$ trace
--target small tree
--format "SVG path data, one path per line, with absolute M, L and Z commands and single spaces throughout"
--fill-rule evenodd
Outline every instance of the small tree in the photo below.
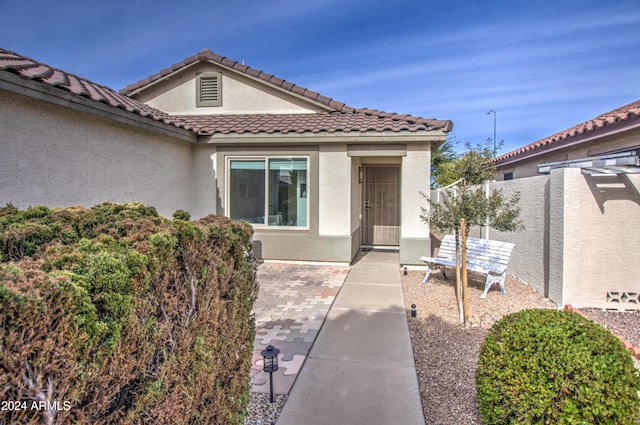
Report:
M 432 152 L 431 163 L 431 180 L 430 184 L 432 189 L 446 186 L 454 182 L 458 179 L 453 169 L 453 164 L 459 159 L 459 155 L 455 150 L 456 143 L 453 138 L 448 137 L 444 143 L 439 148 Z
M 425 195 L 429 202 L 429 208 L 422 208 L 421 218 L 433 228 L 443 232 L 454 232 L 456 242 L 456 296 L 458 304 L 461 322 L 466 324 L 468 320 L 468 298 L 466 268 L 466 242 L 470 228 L 474 226 L 489 226 L 504 232 L 517 230 L 524 227 L 519 219 L 520 208 L 517 206 L 521 195 L 517 191 L 507 199 L 500 190 L 493 190 L 491 194 L 486 195 L 483 186 L 477 187 L 494 177 L 494 168 L 491 160 L 492 156 L 492 150 L 486 147 L 477 146 L 473 148 L 467 143 L 467 151 L 457 160 L 451 164 L 451 168 L 459 180 L 459 186 L 446 189 L 440 202 L 435 202 Z

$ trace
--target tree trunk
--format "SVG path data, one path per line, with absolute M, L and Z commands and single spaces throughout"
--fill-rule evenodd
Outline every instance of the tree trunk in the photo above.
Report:
M 467 253 L 467 249 L 466 245 L 467 241 L 467 235 L 465 223 L 465 219 L 463 218 L 460 223 L 461 233 L 461 251 L 462 285 L 463 313 L 463 322 L 466 326 L 468 322 L 469 315 L 469 311 L 468 288 L 468 278 L 466 261 Z
M 459 230 L 455 228 L 454 234 L 455 244 L 456 266 L 456 287 L 455 285 L 456 298 L 458 305 L 460 322 L 464 323 L 464 315 L 462 293 L 460 265 L 460 257 Z

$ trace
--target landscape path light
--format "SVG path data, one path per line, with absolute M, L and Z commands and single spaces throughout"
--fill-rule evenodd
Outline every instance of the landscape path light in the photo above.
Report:
M 267 348 L 261 351 L 261 355 L 263 356 L 263 370 L 265 373 L 269 373 L 270 389 L 270 402 L 273 403 L 273 373 L 279 369 L 278 362 L 278 355 L 280 352 L 280 350 L 272 345 L 268 345 Z

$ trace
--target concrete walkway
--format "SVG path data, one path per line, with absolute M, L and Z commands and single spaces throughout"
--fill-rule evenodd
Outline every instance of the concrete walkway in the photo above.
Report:
M 371 252 L 362 252 L 353 265 L 327 317 L 295 382 L 276 425 L 328 425 L 345 424 L 394 425 L 398 424 L 423 425 L 424 421 L 408 328 L 399 273 L 399 256 L 397 252 Z

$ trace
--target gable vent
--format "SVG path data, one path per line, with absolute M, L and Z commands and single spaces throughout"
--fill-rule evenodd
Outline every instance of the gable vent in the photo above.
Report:
M 200 101 L 217 101 L 219 97 L 218 84 L 218 77 L 202 77 L 201 82 Z
M 221 75 L 218 73 L 204 73 L 198 76 L 198 80 L 196 98 L 196 106 L 202 107 L 213 106 L 221 106 L 222 102 L 221 83 Z

